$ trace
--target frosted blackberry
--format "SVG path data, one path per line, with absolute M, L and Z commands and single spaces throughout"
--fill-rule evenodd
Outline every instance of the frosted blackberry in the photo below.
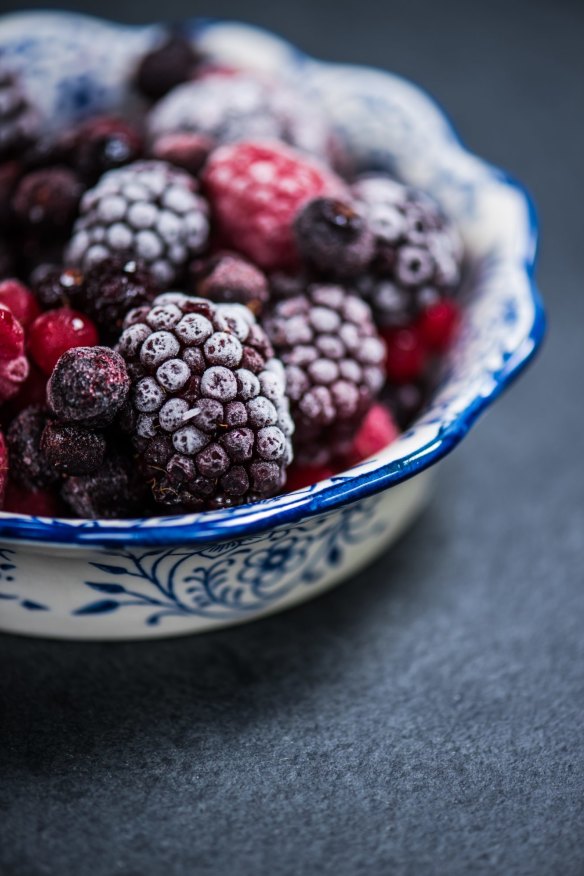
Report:
M 80 216 L 75 225 L 73 236 L 66 252 L 66 258 L 69 263 L 86 269 L 117 254 L 131 255 L 144 262 L 161 288 L 171 284 L 190 260 L 204 249 L 209 233 L 208 210 L 206 202 L 196 191 L 196 182 L 188 174 L 161 161 L 140 161 L 106 173 L 94 188 L 89 190 L 81 200 Z
M 315 285 L 307 288 L 305 294 L 282 300 L 276 304 L 265 322 L 265 328 L 277 354 L 285 366 L 287 389 L 291 402 L 293 418 L 296 426 L 295 449 L 298 460 L 321 466 L 344 452 L 383 385 L 385 347 L 375 328 L 368 305 L 355 295 L 336 285 Z
M 133 440 L 155 500 L 159 504 L 194 509 L 223 507 L 254 501 L 274 495 L 284 486 L 286 469 L 292 458 L 291 441 L 292 427 L 282 365 L 274 357 L 271 345 L 249 309 L 239 304 L 218 304 L 172 291 L 157 297 L 151 306 L 129 314 L 118 345 L 132 375 Z
M 0 161 L 17 154 L 35 140 L 39 130 L 39 115 L 28 99 L 17 74 L 10 70 L 4 63 L 0 62 Z
M 164 135 L 188 132 L 203 134 L 220 143 L 226 143 L 254 139 L 283 141 L 303 151 L 326 158 L 330 152 L 331 140 L 323 110 L 297 90 L 277 82 L 264 80 L 249 73 L 233 75 L 216 73 L 178 86 L 154 106 L 148 118 L 148 133 L 153 142 Z
M 406 187 L 387 177 L 372 176 L 361 179 L 353 188 L 353 193 L 376 238 L 376 250 L 372 271 L 359 279 L 358 286 L 361 293 L 372 306 L 377 321 L 384 326 L 398 326 L 407 324 L 427 307 L 455 293 L 460 281 L 462 258 L 462 244 L 457 231 L 433 200 L 420 192 Z
M 11 478 L 21 486 L 31 490 L 48 488 L 55 484 L 59 479 L 58 475 L 45 454 L 41 448 L 41 438 L 46 425 L 49 420 L 48 411 L 40 405 L 31 405 L 20 412 L 11 423 L 6 435 L 6 440 L 10 456 L 10 468 Z

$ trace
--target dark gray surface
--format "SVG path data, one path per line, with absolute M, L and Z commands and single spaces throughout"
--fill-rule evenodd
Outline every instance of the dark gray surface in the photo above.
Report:
M 298 0 L 286 6 L 249 1 L 243 6 L 234 2 L 189 3 L 188 11 L 249 18 L 279 30 L 315 54 L 387 66 L 421 81 L 445 104 L 470 145 L 523 179 L 532 189 L 544 220 L 540 280 L 551 314 L 551 332 L 542 358 L 443 466 L 440 494 L 403 543 L 354 580 L 314 603 L 266 621 L 219 634 L 150 644 L 78 645 L 0 637 L 0 874 L 91 876 L 170 874 L 437 874 L 580 874 L 584 873 L 583 624 L 584 497 L 582 371 L 584 367 L 581 198 L 583 141 L 581 94 L 584 68 L 580 44 L 584 21 L 582 4 L 518 2 L 444 3 L 313 2 Z M 160 17 L 159 5 L 149 0 L 138 7 L 97 1 L 82 6 L 136 20 Z M 163 12 L 179 17 L 188 6 L 168 2 Z

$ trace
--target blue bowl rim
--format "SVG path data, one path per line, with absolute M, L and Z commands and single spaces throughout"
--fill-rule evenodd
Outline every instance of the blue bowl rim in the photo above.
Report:
M 450 137 L 469 155 L 478 159 L 497 181 L 510 187 L 521 195 L 527 207 L 528 218 L 527 241 L 523 257 L 523 266 L 528 280 L 534 315 L 529 333 L 499 371 L 494 374 L 489 392 L 474 398 L 454 420 L 441 428 L 439 435 L 420 448 L 363 474 L 356 468 L 321 482 L 308 489 L 298 490 L 256 503 L 223 510 L 160 518 L 137 518 L 117 521 L 91 520 L 80 522 L 69 519 L 37 517 L 0 512 L 0 539 L 68 545 L 107 546 L 129 543 L 136 545 L 199 545 L 256 535 L 275 526 L 290 525 L 365 498 L 407 480 L 433 465 L 450 453 L 465 436 L 480 416 L 512 383 L 532 360 L 542 344 L 546 329 L 545 309 L 534 278 L 538 248 L 539 225 L 535 206 L 529 191 L 516 178 L 467 149 L 450 118 L 437 100 L 418 84 L 392 73 L 393 77 L 415 87 L 441 115 L 446 123 Z M 212 22 L 209 18 L 184 23 L 199 29 Z M 298 60 L 314 60 L 291 45 Z M 359 69 L 369 69 L 383 74 L 388 71 L 354 65 Z

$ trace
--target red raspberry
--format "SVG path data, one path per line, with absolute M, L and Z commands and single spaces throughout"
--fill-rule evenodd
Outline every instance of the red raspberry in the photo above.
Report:
M 290 492 L 295 490 L 299 490 L 331 477 L 336 473 L 334 469 L 327 465 L 319 466 L 299 465 L 293 464 L 288 472 L 286 484 L 286 490 Z
M 428 307 L 421 313 L 416 326 L 420 337 L 429 350 L 436 353 L 444 353 L 451 345 L 455 338 L 460 322 L 460 313 L 458 305 L 451 300 L 447 299 L 438 302 Z
M 4 510 L 14 513 L 38 516 L 50 517 L 59 516 L 61 509 L 58 497 L 48 490 L 41 489 L 37 490 L 30 490 L 8 480 L 5 493 Z
M 372 456 L 385 448 L 398 437 L 399 431 L 389 411 L 382 404 L 376 404 L 368 412 L 346 458 L 346 465 L 350 467 Z
M 206 166 L 203 178 L 221 233 L 227 244 L 247 255 L 261 267 L 270 270 L 294 268 L 299 260 L 293 229 L 293 223 L 301 207 L 310 200 L 320 196 L 347 197 L 347 191 L 343 181 L 321 163 L 279 143 L 241 142 L 223 146 L 213 152 Z
M 387 346 L 386 361 L 387 376 L 391 382 L 398 384 L 408 383 L 417 380 L 422 374 L 425 368 L 427 355 L 425 347 L 418 332 L 412 327 L 406 328 L 388 329 L 381 332 Z
M 98 344 L 99 339 L 97 330 L 89 318 L 83 314 L 68 308 L 64 307 L 41 314 L 30 327 L 29 340 L 30 353 L 37 364 L 46 374 L 50 374 L 61 355 L 71 348 L 82 346 L 94 346 Z
M 0 510 L 4 505 L 4 501 L 5 491 L 8 474 L 8 454 L 4 436 L 0 431 Z
M 0 303 L 8 307 L 16 318 L 26 329 L 41 312 L 33 292 L 17 280 L 13 279 L 8 279 L 0 282 Z
M 28 361 L 24 355 L 24 345 L 25 339 L 24 330 L 21 324 L 15 317 L 10 309 L 0 303 L 0 403 L 12 398 L 18 391 L 21 385 L 27 378 L 29 371 Z

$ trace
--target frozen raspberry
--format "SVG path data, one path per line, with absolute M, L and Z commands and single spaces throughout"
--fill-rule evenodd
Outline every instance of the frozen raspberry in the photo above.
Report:
M 379 403 L 373 406 L 366 416 L 344 460 L 346 467 L 353 466 L 381 451 L 395 440 L 399 436 L 399 431 L 389 410 Z
M 326 159 L 329 155 L 332 139 L 323 109 L 306 95 L 279 82 L 262 78 L 249 72 L 227 75 L 210 72 L 202 78 L 182 84 L 175 88 L 151 110 L 148 121 L 148 128 L 151 139 L 155 140 L 164 135 L 183 133 L 203 134 L 222 144 L 246 140 L 272 140 L 285 142 L 300 150 Z
M 28 99 L 17 74 L 9 70 L 4 63 L 0 63 L 0 161 L 19 153 L 34 140 L 38 133 L 39 127 L 39 116 Z
M 50 374 L 61 356 L 69 349 L 81 346 L 95 346 L 99 340 L 96 328 L 86 315 L 66 307 L 62 307 L 42 314 L 34 321 L 30 327 L 28 340 L 30 353 L 37 364 L 46 374 Z
M 145 514 L 144 495 L 136 487 L 129 460 L 121 457 L 115 457 L 104 462 L 102 466 L 92 473 L 85 475 L 66 477 L 60 495 L 77 517 L 93 519 L 111 519 L 137 516 Z
M 48 263 L 44 263 L 37 266 L 31 275 L 30 280 L 32 288 L 36 296 L 43 306 L 50 308 L 61 306 L 76 305 L 83 290 L 84 276 L 78 268 L 65 268 L 59 265 Z
M 236 254 L 223 252 L 204 260 L 194 262 L 190 268 L 193 293 L 216 303 L 238 303 L 246 305 L 257 315 L 268 301 L 269 293 L 266 276 L 257 268 L 249 262 Z
M 157 293 L 155 280 L 145 264 L 131 257 L 120 254 L 96 264 L 87 270 L 82 290 L 78 301 L 83 310 L 93 318 L 100 329 L 104 340 L 114 342 L 119 336 L 124 319 L 129 310 L 150 303 Z
M 104 460 L 106 449 L 106 442 L 102 434 L 91 430 L 76 426 L 61 424 L 50 420 L 45 427 L 42 433 L 40 446 L 46 460 L 55 471 L 63 475 L 82 475 L 89 474 L 99 469 Z
M 37 233 L 54 236 L 68 232 L 75 218 L 80 198 L 83 192 L 83 187 L 77 175 L 66 167 L 50 167 L 29 172 L 20 181 L 12 198 L 12 210 L 20 225 L 26 229 L 32 229 Z
M 308 203 L 297 216 L 294 225 L 298 247 L 303 259 L 320 271 L 332 277 L 343 278 L 353 276 L 363 271 L 372 260 L 375 248 L 375 238 L 363 216 L 350 203 L 330 198 L 316 198 Z
M 301 208 L 310 200 L 321 195 L 342 197 L 345 193 L 344 183 L 326 167 L 286 146 L 275 143 L 245 142 L 220 147 L 211 156 L 206 166 L 203 177 L 220 230 L 228 245 L 248 256 L 262 268 L 274 270 L 295 267 L 298 262 L 298 254 L 292 225 Z
M 36 405 L 24 409 L 12 422 L 6 434 L 6 438 L 11 460 L 11 478 L 21 486 L 31 489 L 44 489 L 53 485 L 60 479 L 41 449 L 41 437 L 48 419 L 47 409 Z
M 69 161 L 82 178 L 92 185 L 106 172 L 128 164 L 140 158 L 143 150 L 142 138 L 137 129 L 125 120 L 109 116 L 97 116 L 83 122 L 71 131 L 67 132 L 61 140 L 61 147 L 67 155 Z
M 150 150 L 151 157 L 160 160 L 165 161 L 175 166 L 183 169 L 194 176 L 198 175 L 208 156 L 216 145 L 215 141 L 207 135 L 187 132 L 180 132 L 175 134 L 164 134 L 158 137 L 153 143 Z
M 29 370 L 29 364 L 24 352 L 25 339 L 24 330 L 21 324 L 14 316 L 11 310 L 0 303 L 0 404 L 16 395 L 28 376 Z
M 457 304 L 450 299 L 437 302 L 422 310 L 418 319 L 416 327 L 422 341 L 431 352 L 440 354 L 447 351 L 454 341 L 460 323 L 460 312 Z
M 187 38 L 178 33 L 167 33 L 161 42 L 141 59 L 135 78 L 136 85 L 140 92 L 149 99 L 156 100 L 162 97 L 173 88 L 191 77 L 199 60 L 198 55 Z
M 427 362 L 427 350 L 418 331 L 414 327 L 404 328 L 385 329 L 382 334 L 386 344 L 386 370 L 389 380 L 397 385 L 415 381 L 423 375 Z
M 19 281 L 15 279 L 8 279 L 0 282 L 0 303 L 9 308 L 21 325 L 26 329 L 35 318 L 39 315 L 40 311 L 35 297 L 31 291 Z
M 55 517 L 60 515 L 61 507 L 58 497 L 51 489 L 39 489 L 31 490 L 16 483 L 9 478 L 6 488 L 4 510 L 14 513 L 30 515 L 37 517 Z
M 339 456 L 351 442 L 363 419 L 383 385 L 385 348 L 376 330 L 367 304 L 340 286 L 316 285 L 307 288 L 305 294 L 277 302 L 265 322 L 265 328 L 277 354 L 285 364 L 287 389 L 292 405 L 292 414 L 296 425 L 295 446 L 299 460 L 320 466 Z
M 2 432 L 0 432 L 0 511 L 4 506 L 4 501 L 9 468 L 8 453 L 4 436 Z
M 145 262 L 160 288 L 170 284 L 192 258 L 200 253 L 206 245 L 209 231 L 208 212 L 205 200 L 197 194 L 195 180 L 185 172 L 159 161 L 140 161 L 106 173 L 94 188 L 88 191 L 82 199 L 80 216 L 75 225 L 74 234 L 66 253 L 66 261 L 86 269 L 119 253 L 132 256 Z
M 116 352 L 106 347 L 93 346 L 73 348 L 64 353 L 56 364 L 49 381 L 47 391 L 49 407 L 55 416 L 64 423 L 89 428 L 104 428 L 111 423 L 126 401 L 130 386 L 130 382 L 123 358 Z
M 336 473 L 336 469 L 327 465 L 318 466 L 305 464 L 301 465 L 293 463 L 289 471 L 286 484 L 286 488 L 287 492 L 302 489 L 332 477 Z
M 376 237 L 376 255 L 372 273 L 360 280 L 360 291 L 370 302 L 376 318 L 380 324 L 394 327 L 406 325 L 426 306 L 453 295 L 459 285 L 463 252 L 460 238 L 454 226 L 448 221 L 435 202 L 423 194 L 382 176 L 370 176 L 361 180 L 354 186 L 353 191 L 359 205 Z
M 282 488 L 291 455 L 291 435 L 293 427 L 288 410 L 282 365 L 274 359 L 271 345 L 250 310 L 238 304 L 219 304 L 173 292 L 158 296 L 149 310 L 140 309 L 138 323 L 130 313 L 118 346 L 133 372 L 132 405 L 135 413 L 134 442 L 140 454 L 145 474 L 157 503 L 196 509 L 229 506 L 272 496 Z

